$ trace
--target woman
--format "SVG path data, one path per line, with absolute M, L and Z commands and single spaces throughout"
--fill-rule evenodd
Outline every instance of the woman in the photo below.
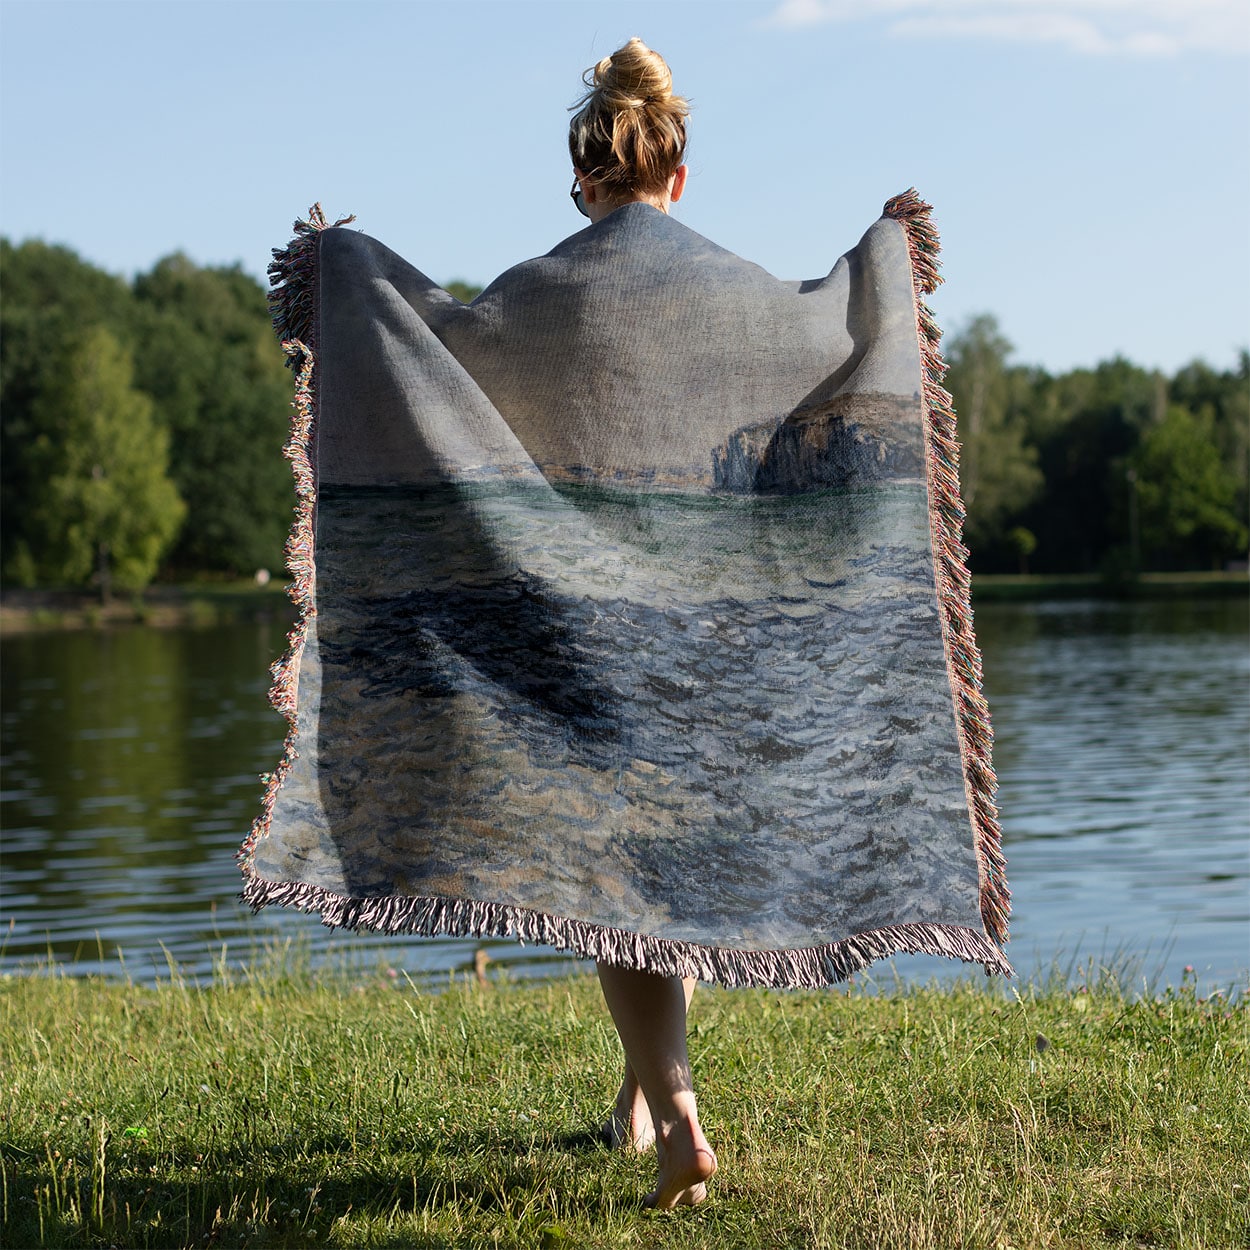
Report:
M 610 1144 L 642 1151 L 655 1144 L 659 1166 L 658 1184 L 646 1202 L 661 1209 L 700 1203 L 706 1196 L 706 1185 L 718 1164 L 700 1126 L 687 1052 L 686 1016 L 696 980 L 659 976 L 598 962 L 598 975 L 625 1053 L 625 1076 L 604 1135 Z M 576 178 L 572 197 L 579 208 L 595 225 L 628 203 L 646 203 L 665 213 L 684 191 L 687 102 L 672 91 L 672 76 L 663 58 L 636 37 L 587 72 L 588 90 L 571 122 L 568 141 Z
M 300 367 L 291 455 L 301 500 L 288 553 L 303 614 L 271 696 L 293 727 L 242 855 L 246 901 L 317 910 L 326 924 L 388 932 L 513 937 L 593 958 L 626 1055 L 625 1075 L 605 1136 L 626 1149 L 656 1146 L 660 1175 L 647 1201 L 661 1208 L 700 1203 L 717 1162 L 699 1123 L 685 1043 L 686 1012 L 696 979 L 732 986 L 823 987 L 900 950 L 961 958 L 1003 973 L 1006 909 L 985 712 L 959 542 L 953 416 L 937 383 L 936 333 L 914 296 L 933 287 L 936 239 L 914 192 L 898 197 L 823 279 L 784 283 L 666 215 L 684 187 L 685 107 L 658 56 L 635 39 L 597 65 L 569 130 L 576 199 L 592 222 L 545 254 L 507 270 L 467 307 L 379 241 L 313 217 L 272 265 L 277 328 Z

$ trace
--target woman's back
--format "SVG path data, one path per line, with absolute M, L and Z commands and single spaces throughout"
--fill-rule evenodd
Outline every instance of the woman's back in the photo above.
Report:
M 881 287 L 906 280 L 905 243 L 896 225 L 883 222 L 825 278 L 807 283 L 782 282 L 648 205 L 634 202 L 565 241 L 547 255 L 512 268 L 489 286 L 468 309 L 432 294 L 421 311 L 428 325 L 483 391 L 543 473 L 558 479 L 569 473 L 646 474 L 676 483 L 713 485 L 715 457 L 738 431 L 778 425 L 798 409 L 814 407 L 846 386 L 849 377 L 864 366 L 867 346 L 881 342 L 880 307 L 907 306 L 907 299 L 881 300 Z M 851 390 L 913 396 L 919 387 L 919 372 L 900 377 L 866 376 Z M 914 340 L 913 324 L 896 328 Z

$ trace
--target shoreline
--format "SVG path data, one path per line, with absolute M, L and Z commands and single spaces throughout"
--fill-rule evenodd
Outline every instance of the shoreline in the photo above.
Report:
M 119 594 L 107 605 L 100 602 L 98 595 L 80 589 L 0 589 L 0 636 L 137 626 L 160 628 L 208 627 L 239 622 L 278 619 L 293 623 L 297 612 L 287 595 L 287 583 L 275 579 L 263 587 L 251 581 L 155 585 L 138 594 Z
M 250 581 L 170 584 L 150 587 L 140 594 L 116 597 L 106 606 L 93 594 L 82 590 L 6 588 L 0 591 L 0 638 L 35 633 L 140 626 L 159 628 L 211 627 L 216 625 L 279 619 L 294 624 L 297 611 L 287 596 L 287 584 L 276 580 L 262 587 Z M 1061 575 L 974 575 L 972 594 L 973 604 L 1077 599 L 1126 600 L 1196 599 L 1244 597 L 1250 594 L 1250 579 L 1245 572 L 1190 572 L 1182 573 L 1147 573 L 1132 581 L 1110 582 L 1095 574 Z
M 1244 597 L 1250 593 L 1250 578 L 1245 571 L 1208 571 L 1194 572 L 1145 573 L 1134 579 L 1111 581 L 1097 574 L 1026 574 L 985 574 L 973 576 L 972 603 L 1040 601 L 1068 599 L 1127 600 L 1147 600 Z

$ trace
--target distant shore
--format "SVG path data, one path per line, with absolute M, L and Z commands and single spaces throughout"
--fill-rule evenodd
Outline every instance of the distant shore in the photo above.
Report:
M 251 620 L 281 619 L 294 622 L 296 610 L 286 594 L 286 583 L 274 580 L 263 586 L 250 579 L 233 582 L 155 585 L 140 594 L 117 594 L 105 605 L 97 594 L 78 589 L 0 589 L 0 637 L 30 633 L 140 625 L 163 628 L 207 626 Z
M 975 575 L 973 579 L 973 602 L 1035 601 L 1065 599 L 1137 599 L 1142 600 L 1243 597 L 1250 593 L 1250 577 L 1246 572 L 1210 571 L 1206 572 L 1146 573 L 1135 578 L 1111 581 L 1097 574 L 1039 575 L 1015 575 L 995 574 Z
M 140 625 L 162 628 L 209 626 L 253 620 L 281 619 L 293 622 L 296 612 L 286 594 L 286 584 L 275 580 L 261 586 L 249 581 L 155 585 L 139 595 L 117 595 L 105 606 L 94 593 L 68 589 L 0 589 L 0 636 L 52 631 Z M 1079 599 L 1171 599 L 1233 597 L 1250 595 L 1250 579 L 1245 572 L 1147 573 L 1136 579 L 1111 583 L 1097 575 L 976 575 L 973 585 L 974 603 Z

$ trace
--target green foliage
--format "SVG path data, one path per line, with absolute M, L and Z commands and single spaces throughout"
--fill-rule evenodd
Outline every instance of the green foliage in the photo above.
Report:
M 80 258 L 71 249 L 30 239 L 15 247 L 6 239 L 0 239 L 0 264 L 4 277 L 4 307 L 1 314 L 7 319 L 19 311 L 24 314 L 41 313 L 50 320 L 60 321 L 72 328 L 80 328 L 85 324 L 109 324 L 116 329 L 129 325 L 131 316 L 131 298 L 128 286 L 122 279 L 106 273 Z
M 188 522 L 172 555 L 175 566 L 184 570 L 217 570 L 238 573 L 281 566 L 282 548 L 291 520 L 291 472 L 280 454 L 289 425 L 291 382 L 271 329 L 265 298 L 259 286 L 238 268 L 205 269 L 178 255 L 166 258 L 135 282 L 136 314 L 142 333 L 136 355 L 136 383 L 154 397 L 161 420 L 171 435 L 171 473 L 188 505 Z
M 63 523 L 54 510 L 41 504 L 47 493 L 46 447 L 70 417 L 55 410 L 65 392 L 57 377 L 76 344 L 95 327 L 104 327 L 134 358 L 134 388 L 150 400 L 146 420 L 162 433 L 153 445 L 168 448 L 169 472 L 186 506 L 184 523 L 171 547 L 163 528 L 151 537 L 180 572 L 242 572 L 279 567 L 291 515 L 290 472 L 280 455 L 289 422 L 290 382 L 272 333 L 263 289 L 238 268 L 200 268 L 179 254 L 165 259 L 130 286 L 84 262 L 67 249 L 30 241 L 17 247 L 0 240 L 5 300 L 0 315 L 0 395 L 4 416 L 0 445 L 3 492 L 0 564 L 6 580 L 28 583 L 70 576 L 75 561 L 36 559 L 34 552 L 75 546 L 73 537 L 50 532 Z M 93 467 L 69 458 L 63 468 L 70 475 Z M 85 499 L 95 490 L 80 483 L 70 491 Z
M 114 586 L 133 591 L 148 585 L 186 510 L 167 474 L 168 434 L 154 422 L 152 400 L 132 386 L 133 366 L 129 354 L 107 329 L 96 326 L 66 348 L 45 380 L 30 410 L 36 435 L 24 452 L 27 468 L 41 485 L 25 527 L 29 540 L 17 549 L 17 564 L 28 579 L 83 586 L 95 577 L 106 599 Z
M 1132 576 L 1144 569 L 1208 568 L 1245 557 L 1250 499 L 1250 356 L 1242 352 L 1237 370 L 1220 373 L 1199 362 L 1183 368 L 1172 381 L 1119 358 L 1057 377 L 1008 362 L 1012 349 L 992 317 L 981 316 L 952 338 L 946 349 L 950 367 L 945 384 L 953 394 L 962 439 L 961 475 L 968 516 L 965 531 L 975 570 L 1109 574 Z M 1021 530 L 1033 537 L 1028 551 L 1020 546 Z
M 1037 538 L 1030 530 L 1022 526 L 1015 526 L 1006 535 L 1007 543 L 1017 552 L 1020 562 L 1020 572 L 1025 575 L 1028 571 L 1028 560 L 1037 549 Z
M 1086 572 L 1104 567 L 1108 553 L 1126 546 L 1129 537 L 1127 459 L 1155 411 L 1161 411 L 1165 396 L 1163 379 L 1120 359 L 1100 364 L 1095 370 L 1078 370 L 1050 382 L 1050 409 L 1045 433 L 1040 437 L 1039 452 L 1046 483 L 1045 492 L 1034 508 L 1025 512 L 1025 523 L 1039 536 L 1039 549 L 1049 571 Z
M 1037 495 L 1042 485 L 1036 449 L 1027 443 L 1022 410 L 1030 392 L 1027 371 L 1006 366 L 1013 346 L 1000 334 L 992 316 L 975 318 L 963 333 L 953 340 L 948 353 L 949 368 L 946 385 L 958 398 L 956 409 L 962 446 L 960 465 L 962 493 L 968 510 L 965 532 L 968 542 L 975 546 L 995 540 L 1002 532 L 1005 518 L 1016 514 Z
M 1244 523 L 1250 516 L 1250 351 L 1241 350 L 1236 370 L 1220 373 L 1198 360 L 1180 370 L 1169 386 L 1170 399 L 1210 424 L 1210 434 L 1219 450 L 1222 463 L 1237 485 L 1232 511 Z
M 1234 466 L 1229 465 L 1215 439 L 1211 409 L 1204 405 L 1199 416 L 1179 405 L 1170 405 L 1163 420 L 1146 431 L 1132 459 L 1140 511 L 1140 540 L 1143 550 L 1155 556 L 1151 563 L 1183 567 L 1219 565 L 1225 553 L 1242 549 L 1247 541 L 1247 529 L 1236 512 L 1239 483 Z
M 460 279 L 455 279 L 445 284 L 445 290 L 463 303 L 469 304 L 480 294 L 483 289 L 480 285 L 475 285 Z
M 721 1162 L 703 1207 L 656 1216 L 638 1206 L 654 1175 L 655 1156 L 606 1151 L 595 1136 L 621 1075 L 620 1051 L 597 985 L 587 977 L 527 986 L 448 986 L 426 993 L 382 972 L 317 978 L 284 966 L 223 973 L 207 988 L 34 977 L 0 982 L 0 1049 L 6 1057 L 1 1153 L 6 1243 L 16 1246 L 579 1246 L 866 1248 L 1232 1246 L 1244 1241 L 1250 1147 L 1246 1003 L 1199 998 L 1192 983 L 1138 1000 L 1112 982 L 1029 989 L 1010 999 L 997 984 L 890 992 L 697 991 L 690 1015 L 690 1048 L 704 1124 Z
M 17 247 L 0 238 L 0 272 L 4 294 L 0 306 L 0 571 L 6 580 L 27 584 L 50 575 L 37 569 L 33 552 L 49 545 L 55 536 L 35 532 L 33 517 L 46 489 L 33 451 L 42 431 L 36 409 L 40 395 L 58 385 L 57 376 L 76 341 L 95 326 L 109 326 L 118 342 L 129 343 L 133 304 L 126 283 L 84 262 L 68 249 L 30 240 Z M 53 417 L 45 405 L 42 416 Z

